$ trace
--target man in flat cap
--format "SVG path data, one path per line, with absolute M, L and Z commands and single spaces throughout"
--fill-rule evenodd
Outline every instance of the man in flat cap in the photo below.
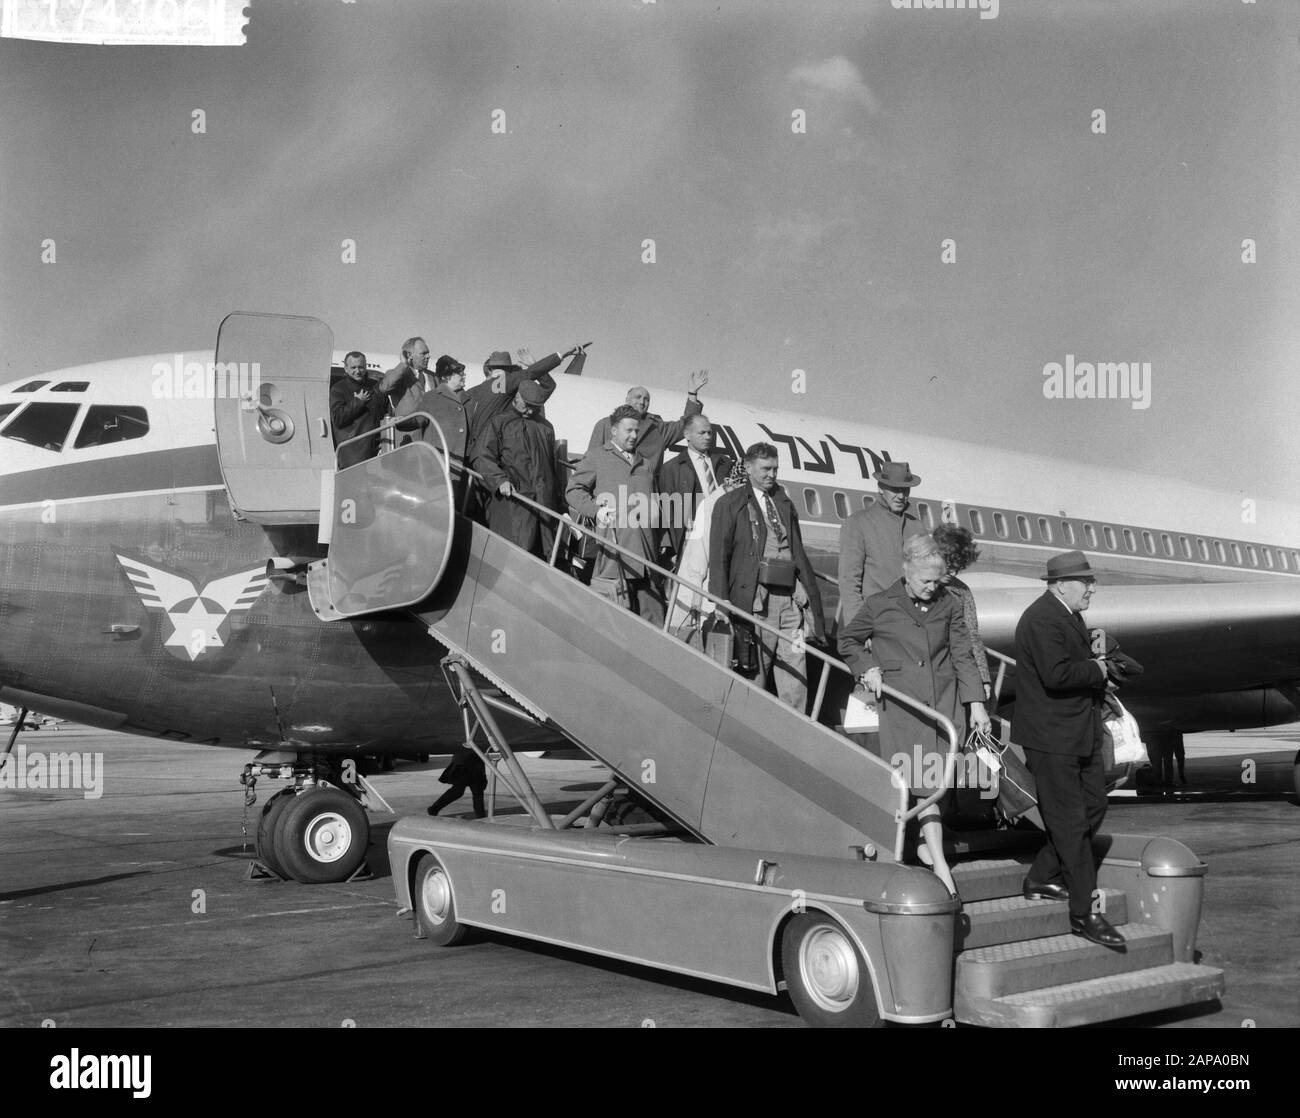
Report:
M 1028 767 L 1034 778 L 1047 839 L 1029 870 L 1023 888 L 1025 898 L 1068 900 L 1071 932 L 1103 946 L 1122 950 L 1125 940 L 1102 914 L 1091 911 L 1097 879 L 1092 843 L 1100 829 L 1107 807 L 1104 775 L 1102 705 L 1108 678 L 1105 657 L 1093 653 L 1089 633 L 1081 615 L 1088 607 L 1095 587 L 1095 575 L 1082 551 L 1072 551 L 1049 558 L 1044 578 L 1047 590 L 1024 611 L 1016 627 L 1016 701 L 1013 722 L 1014 740 L 1024 749 Z
M 479 438 L 473 466 L 483 477 L 485 488 L 491 492 L 487 508 L 488 527 L 540 558 L 548 558 L 555 536 L 555 521 L 543 516 L 516 498 L 523 497 L 559 513 L 564 511 L 557 461 L 555 433 L 551 424 L 538 413 L 548 393 L 537 381 L 527 380 L 520 384 L 509 407 L 494 414 Z
M 866 599 L 891 587 L 902 575 L 903 541 L 925 531 L 918 518 L 908 511 L 911 488 L 919 484 L 922 479 L 911 473 L 909 462 L 883 462 L 873 475 L 878 484 L 878 495 L 870 506 L 853 514 L 841 528 L 838 576 L 840 598 L 839 613 L 841 624 L 846 624 L 860 613 Z

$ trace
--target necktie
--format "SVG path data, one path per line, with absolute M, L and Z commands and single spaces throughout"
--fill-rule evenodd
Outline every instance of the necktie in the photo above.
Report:
M 697 458 L 700 468 L 700 472 L 704 479 L 704 493 L 707 496 L 713 493 L 717 487 L 717 482 L 710 462 L 707 457 L 702 455 Z
M 774 503 L 768 494 L 764 494 L 765 513 L 769 524 L 775 534 L 778 545 L 784 546 L 786 539 L 786 532 L 778 514 Z

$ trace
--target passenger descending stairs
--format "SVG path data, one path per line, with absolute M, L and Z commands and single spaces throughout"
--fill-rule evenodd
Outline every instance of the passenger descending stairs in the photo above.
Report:
M 1124 952 L 1101 947 L 1071 933 L 1066 902 L 1023 899 L 1022 888 L 1029 857 L 979 857 L 951 866 L 963 903 L 955 939 L 954 1016 L 958 1022 L 995 1027 L 1063 1027 L 1083 1025 L 1211 1000 L 1223 992 L 1222 970 L 1175 960 L 1172 935 L 1154 924 L 1131 922 L 1123 891 L 1105 890 L 1105 916 L 1127 940 Z

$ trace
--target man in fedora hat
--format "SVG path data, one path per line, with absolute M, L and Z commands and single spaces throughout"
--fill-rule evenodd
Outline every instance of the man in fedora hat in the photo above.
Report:
M 838 574 L 840 601 L 839 616 L 841 624 L 847 624 L 862 610 L 865 599 L 890 587 L 902 576 L 903 541 L 924 531 L 919 519 L 908 511 L 910 489 L 920 483 L 920 477 L 913 475 L 908 462 L 883 462 L 873 475 L 878 484 L 878 495 L 872 505 L 851 515 L 841 529 Z
M 471 440 L 476 440 L 494 416 L 510 406 L 520 385 L 526 381 L 537 381 L 544 391 L 539 406 L 555 391 L 556 383 L 549 374 L 566 358 L 582 352 L 583 346 L 575 346 L 562 353 L 552 353 L 536 362 L 520 363 L 532 356 L 522 349 L 517 350 L 518 360 L 508 351 L 493 351 L 483 364 L 484 381 L 468 390 L 470 429 Z
M 1014 740 L 1024 749 L 1028 767 L 1034 778 L 1047 839 L 1029 870 L 1022 889 L 1027 899 L 1068 900 L 1071 932 L 1103 946 L 1123 949 L 1125 940 L 1101 913 L 1091 912 L 1097 878 L 1092 845 L 1107 809 L 1103 754 L 1102 702 L 1108 681 L 1104 656 L 1094 656 L 1088 631 L 1080 613 L 1088 608 L 1097 580 L 1083 552 L 1073 551 L 1050 557 L 1043 577 L 1047 590 L 1023 612 L 1016 629 L 1016 700 L 1013 723 Z

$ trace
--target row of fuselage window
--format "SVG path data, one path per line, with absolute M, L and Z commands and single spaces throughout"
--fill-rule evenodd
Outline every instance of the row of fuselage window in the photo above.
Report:
M 1188 561 L 1197 561 L 1295 573 L 1300 571 L 1300 552 L 1253 544 L 1137 529 L 1080 521 L 1077 526 L 1070 520 L 999 511 L 968 508 L 964 512 L 975 537 L 1010 539 L 1012 519 L 1020 541 L 1048 546 L 1059 545 Z M 0 436 L 55 452 L 63 451 L 81 407 L 80 403 L 41 401 L 0 403 Z M 147 409 L 136 405 L 90 405 L 78 433 L 72 449 L 86 449 L 142 437 L 149 432 Z M 936 519 L 932 503 L 917 500 L 913 505 L 922 522 L 932 530 L 941 519 L 956 522 L 959 511 L 951 505 Z M 808 516 L 823 516 L 822 495 L 816 488 L 806 487 L 801 491 Z M 845 521 L 852 512 L 848 495 L 836 490 L 831 494 L 837 518 Z M 50 391 L 86 391 L 85 382 L 66 382 Z M 873 494 L 862 494 L 863 508 L 875 503 Z M 44 387 L 40 382 L 24 389 Z
M 939 522 L 958 523 L 963 515 L 974 536 L 989 539 L 1012 539 L 1012 523 L 1019 541 L 1046 546 L 1079 547 L 1182 561 L 1213 563 L 1295 573 L 1300 572 L 1300 552 L 1268 546 L 1109 525 L 994 510 L 941 506 L 937 513 L 931 502 L 913 501 L 913 509 L 927 528 L 933 529 Z M 804 510 L 812 517 L 823 516 L 823 493 L 812 486 L 802 488 Z M 846 521 L 853 511 L 848 494 L 836 491 L 831 494 L 836 517 Z M 863 508 L 873 505 L 874 494 L 861 494 Z

